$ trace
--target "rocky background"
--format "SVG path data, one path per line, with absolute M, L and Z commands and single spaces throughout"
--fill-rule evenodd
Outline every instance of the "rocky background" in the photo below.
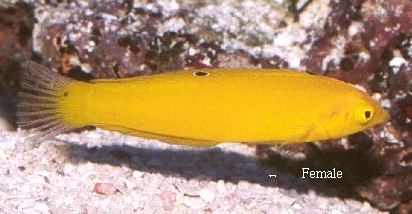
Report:
M 225 1 L 173 0 L 121 0 L 103 1 L 61 0 L 27 1 L 1 0 L 0 5 L 0 128 L 0 211 L 7 213 L 76 213 L 188 212 L 221 213 L 237 212 L 310 213 L 374 213 L 386 211 L 397 213 L 407 213 L 411 210 L 412 110 L 411 81 L 412 33 L 412 3 L 407 0 L 352 0 L 346 1 L 312 0 L 229 0 Z M 14 114 L 19 84 L 27 59 L 40 62 L 65 75 L 85 81 L 95 78 L 122 78 L 195 68 L 223 67 L 286 68 L 305 70 L 343 80 L 364 89 L 390 111 L 393 119 L 388 123 L 344 139 L 317 143 L 251 147 L 239 144 L 224 144 L 215 148 L 203 149 L 167 145 L 160 142 L 126 136 L 101 130 L 89 130 L 60 136 L 30 150 L 20 149 Z M 340 169 L 345 177 L 339 180 L 300 179 L 302 167 L 319 170 Z M 276 174 L 278 178 L 269 178 L 268 174 Z

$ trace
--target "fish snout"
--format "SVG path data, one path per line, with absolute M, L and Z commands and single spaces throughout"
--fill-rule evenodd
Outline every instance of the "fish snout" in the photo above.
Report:
M 377 123 L 381 124 L 379 123 L 384 123 L 389 121 L 391 120 L 391 116 L 389 112 L 386 109 L 382 108 L 381 108 L 379 112 L 379 115 L 380 121 Z

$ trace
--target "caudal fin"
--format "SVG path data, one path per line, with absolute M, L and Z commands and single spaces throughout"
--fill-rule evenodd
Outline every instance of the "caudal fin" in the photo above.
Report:
M 37 144 L 43 141 L 51 138 L 61 133 L 69 131 L 74 129 L 74 127 L 68 126 L 61 122 L 62 113 L 59 108 L 58 103 L 59 99 L 65 94 L 61 91 L 62 86 L 75 81 L 69 78 L 62 76 L 48 68 L 30 60 L 27 65 L 27 70 L 21 83 L 21 90 L 18 96 L 19 100 L 16 115 L 18 119 L 17 123 L 20 128 L 24 130 L 29 130 L 25 134 L 25 142 L 29 141 Z

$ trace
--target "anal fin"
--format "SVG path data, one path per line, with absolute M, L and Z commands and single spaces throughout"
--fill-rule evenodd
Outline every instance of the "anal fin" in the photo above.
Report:
M 191 146 L 210 147 L 212 147 L 222 142 L 217 142 L 197 139 L 187 138 L 177 137 L 175 136 L 158 134 L 150 132 L 138 130 L 131 128 L 116 125 L 100 124 L 95 124 L 95 126 L 100 127 L 104 129 L 115 131 L 125 134 L 140 137 L 151 139 L 155 139 L 164 142 L 175 144 Z

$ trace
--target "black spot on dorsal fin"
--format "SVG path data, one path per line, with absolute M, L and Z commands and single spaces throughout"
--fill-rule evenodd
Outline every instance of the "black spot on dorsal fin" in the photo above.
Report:
M 315 72 L 311 71 L 306 71 L 307 74 L 314 75 L 316 76 L 317 74 Z
M 199 76 L 200 77 L 207 76 L 210 74 L 208 72 L 204 71 L 196 71 L 192 74 L 194 74 L 194 76 Z

